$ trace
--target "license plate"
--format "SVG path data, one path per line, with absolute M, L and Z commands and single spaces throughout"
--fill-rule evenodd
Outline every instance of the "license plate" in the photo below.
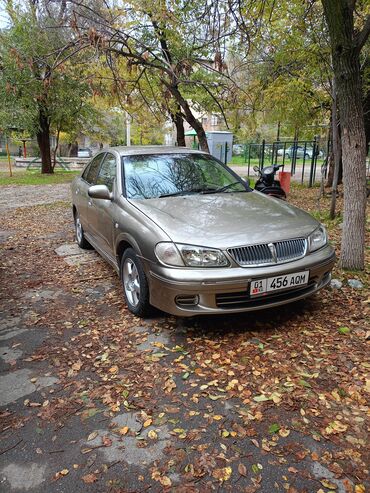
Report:
M 285 289 L 290 289 L 294 288 L 298 286 L 303 286 L 308 283 L 309 275 L 309 271 L 304 271 L 291 274 L 289 274 L 262 279 L 256 280 L 251 281 L 250 292 L 251 297 L 263 295 L 269 292 Z

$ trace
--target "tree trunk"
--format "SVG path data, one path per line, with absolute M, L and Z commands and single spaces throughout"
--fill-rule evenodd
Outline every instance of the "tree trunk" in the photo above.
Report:
M 333 93 L 332 116 L 332 128 L 333 144 L 334 164 L 333 169 L 332 192 L 330 212 L 330 218 L 334 219 L 335 215 L 336 203 L 337 192 L 339 180 L 340 166 L 342 156 L 341 141 L 339 130 L 339 126 L 337 106 L 338 101 L 335 78 L 334 77 L 333 86 Z
M 333 102 L 332 106 L 330 124 L 331 128 L 330 130 L 330 134 L 332 145 L 331 151 L 329 156 L 328 165 L 328 173 L 327 178 L 326 187 L 333 187 L 334 175 L 336 171 L 336 156 L 339 156 L 339 164 L 337 180 L 337 185 L 342 183 L 343 172 L 342 157 L 341 143 L 340 128 L 340 123 L 338 117 L 338 107 L 337 96 L 334 89 L 333 91 Z M 336 87 L 334 80 L 333 81 L 333 87 Z
M 173 119 L 176 129 L 176 141 L 178 146 L 184 147 L 186 146 L 185 137 L 184 125 L 182 116 L 180 112 L 177 112 L 174 116 L 173 114 Z
M 196 119 L 191 110 L 189 105 L 182 95 L 177 85 L 165 83 L 170 92 L 182 109 L 184 113 L 184 117 L 191 127 L 195 130 L 197 134 L 198 140 L 201 150 L 209 153 L 209 149 L 206 134 L 203 127 L 202 123 L 197 119 Z
M 53 156 L 52 167 L 53 173 L 56 166 L 56 158 L 59 147 L 60 131 L 61 131 L 59 126 L 58 125 L 56 139 L 56 143 L 55 147 L 53 151 Z
M 356 44 L 353 21 L 353 12 L 354 4 L 345 0 L 322 0 L 324 11 L 330 34 L 334 71 L 334 75 L 336 79 L 342 138 L 343 181 L 344 187 L 344 216 L 340 264 L 344 269 L 364 269 L 365 225 L 366 199 L 366 153 L 364 123 L 362 103 L 362 88 L 359 59 L 360 49 Z
M 46 116 L 43 108 L 40 108 L 39 113 L 39 128 L 37 134 L 37 140 L 40 152 L 42 166 L 41 167 L 41 172 L 44 173 L 49 174 L 53 173 L 53 169 L 52 165 L 50 143 L 50 125 L 48 117 Z

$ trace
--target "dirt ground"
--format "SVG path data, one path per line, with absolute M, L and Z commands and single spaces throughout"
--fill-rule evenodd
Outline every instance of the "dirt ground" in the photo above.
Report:
M 368 348 L 369 328 L 367 316 L 370 302 L 367 273 L 357 276 L 336 270 L 334 275 L 344 283 L 341 289 L 328 289 L 307 300 L 278 309 L 235 316 L 199 317 L 184 320 L 159 313 L 143 321 L 127 312 L 118 276 L 94 251 L 84 255 L 75 245 L 67 186 L 55 195 L 46 186 L 35 195 L 29 187 L 17 187 L 8 202 L 2 197 L 0 236 L 1 271 L 0 372 L 0 492 L 64 493 L 93 492 L 213 492 L 364 493 L 369 490 L 368 409 L 370 388 Z M 313 211 L 317 190 L 295 190 L 288 200 Z M 339 249 L 340 219 L 329 226 L 333 243 Z M 359 277 L 365 285 L 362 290 L 351 289 L 346 279 Z

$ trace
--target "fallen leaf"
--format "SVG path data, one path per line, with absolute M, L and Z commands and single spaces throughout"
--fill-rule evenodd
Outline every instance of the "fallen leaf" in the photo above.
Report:
M 123 427 L 119 429 L 119 433 L 123 436 L 127 434 L 129 430 L 129 427 L 125 426 L 126 427 Z
M 323 479 L 319 481 L 321 482 L 320 483 L 326 488 L 333 490 L 337 489 L 337 485 L 331 481 L 327 479 Z
M 350 333 L 350 328 L 348 327 L 340 327 L 339 329 L 338 327 L 338 332 L 343 335 L 346 335 Z
M 337 420 L 335 420 L 330 423 L 329 424 L 325 429 L 326 434 L 335 434 L 343 432 L 347 430 L 348 426 L 345 424 Z
M 258 395 L 254 397 L 253 396 L 253 400 L 256 402 L 264 402 L 269 400 L 269 398 L 263 394 L 259 395 Z
M 84 476 L 81 478 L 85 484 L 90 484 L 94 483 L 98 479 L 96 475 L 92 473 L 84 475 Z
M 247 475 L 247 470 L 245 465 L 241 463 L 239 463 L 238 467 L 238 471 L 240 475 L 246 477 Z
M 273 423 L 275 424 L 270 425 L 269 429 L 269 433 L 272 434 L 277 433 L 280 429 L 280 425 L 277 423 Z
M 87 441 L 90 441 L 94 439 L 98 436 L 98 432 L 97 431 L 93 431 L 95 432 L 90 433 L 88 437 L 87 436 Z
M 228 466 L 228 467 L 221 468 L 215 469 L 212 472 L 212 476 L 216 479 L 217 479 L 221 482 L 223 482 L 229 480 L 230 477 L 232 472 L 232 468 Z
M 106 447 L 110 447 L 112 445 L 112 441 L 108 436 L 104 436 L 102 439 L 102 444 Z

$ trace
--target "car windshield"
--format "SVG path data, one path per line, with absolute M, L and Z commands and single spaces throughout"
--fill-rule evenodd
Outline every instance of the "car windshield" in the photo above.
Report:
M 195 194 L 241 192 L 245 192 L 250 190 L 242 181 L 212 157 L 207 155 L 197 154 L 182 154 L 147 155 L 129 156 L 124 157 L 124 178 L 127 198 L 134 199 L 142 199 Z

